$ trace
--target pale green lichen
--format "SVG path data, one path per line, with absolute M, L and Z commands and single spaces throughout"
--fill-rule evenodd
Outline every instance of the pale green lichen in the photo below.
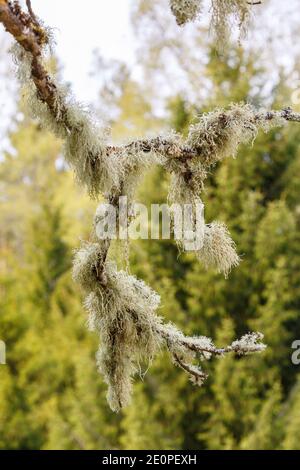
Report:
M 136 190 L 145 174 L 145 172 L 155 165 L 164 165 L 166 158 L 163 146 L 159 144 L 167 138 L 164 136 L 158 136 L 152 142 L 150 138 L 146 141 L 147 145 L 147 151 L 145 151 L 145 140 L 141 139 L 137 139 L 128 143 L 125 142 L 122 148 L 120 157 L 122 161 L 122 195 L 127 195 L 129 204 L 133 202 Z
M 212 8 L 211 28 L 216 38 L 219 47 L 223 47 L 228 41 L 231 31 L 234 25 L 237 25 L 240 31 L 240 36 L 242 37 L 246 35 L 251 15 L 251 2 L 248 0 L 211 0 Z
M 229 156 L 235 157 L 240 145 L 252 143 L 256 137 L 260 129 L 267 132 L 276 127 L 285 125 L 285 121 L 280 112 L 274 113 L 267 119 L 264 111 L 257 112 L 250 104 L 233 104 L 227 109 L 218 109 L 200 116 L 199 120 L 190 127 L 186 144 L 195 151 L 195 155 L 184 159 L 173 158 L 167 161 L 165 165 L 172 175 L 169 196 L 169 201 L 173 204 L 190 204 L 194 207 L 201 203 L 200 194 L 204 187 L 204 181 L 210 168 L 223 159 Z M 231 267 L 238 265 L 238 258 L 228 234 L 223 225 L 215 223 L 206 228 L 204 246 L 197 257 L 208 267 L 213 266 L 227 275 Z M 193 226 L 196 231 L 196 212 L 194 209 L 193 218 Z M 178 245 L 184 248 L 184 244 Z
M 75 256 L 73 271 L 74 280 L 78 282 L 87 294 L 85 301 L 85 306 L 88 312 L 88 325 L 90 330 L 98 332 L 100 339 L 100 346 L 97 355 L 98 367 L 108 385 L 107 399 L 112 411 L 118 411 L 130 402 L 132 389 L 132 381 L 135 375 L 141 371 L 141 364 L 151 361 L 159 351 L 162 345 L 166 346 L 171 354 L 174 364 L 186 371 L 193 383 L 201 386 L 208 375 L 197 365 L 193 364 L 195 359 L 208 360 L 214 355 L 222 355 L 226 352 L 232 351 L 242 355 L 263 350 L 265 346 L 257 343 L 263 337 L 259 334 L 248 334 L 225 349 L 217 349 L 210 338 L 199 336 L 186 337 L 173 323 L 164 324 L 161 317 L 156 314 L 160 304 L 160 296 L 142 281 L 124 271 L 118 271 L 115 264 L 111 262 L 105 262 L 101 259 L 103 246 L 97 243 L 85 243 Z M 215 262 L 219 248 L 215 246 L 204 249 L 209 251 L 208 257 Z M 105 284 L 99 282 L 99 269 L 105 270 Z
M 123 271 L 118 271 L 113 263 L 107 262 L 105 266 L 106 285 L 101 285 L 97 277 L 97 268 L 101 254 L 101 246 L 96 244 L 85 244 L 78 252 L 74 259 L 73 278 L 89 293 L 85 301 L 85 306 L 89 313 L 89 328 L 98 332 L 100 337 L 100 346 L 97 356 L 99 369 L 108 385 L 108 402 L 113 410 L 117 411 L 130 401 L 132 376 L 139 370 L 140 361 L 151 361 L 163 340 L 157 331 L 163 321 L 156 313 L 160 303 L 160 296 L 143 282 Z
M 32 56 L 16 46 L 13 53 L 18 66 L 18 75 L 32 114 L 64 141 L 66 159 L 75 171 L 78 181 L 87 188 L 91 196 L 97 197 L 102 193 L 108 193 L 108 200 L 115 200 L 122 195 L 128 195 L 131 203 L 137 185 L 145 170 L 156 164 L 161 165 L 172 174 L 169 200 L 181 205 L 190 204 L 194 207 L 191 216 L 192 226 L 196 226 L 196 205 L 201 204 L 200 193 L 209 168 L 227 155 L 235 155 L 239 144 L 251 142 L 255 137 L 259 128 L 268 131 L 271 127 L 282 124 L 284 120 L 277 112 L 267 119 L 263 113 L 257 113 L 248 105 L 233 105 L 227 110 L 219 110 L 203 115 L 196 124 L 192 126 L 185 142 L 176 134 L 145 140 L 138 140 L 122 147 L 109 147 L 107 134 L 92 117 L 92 113 L 74 100 L 67 87 L 60 86 L 52 76 L 48 81 L 53 90 L 49 107 L 38 94 L 32 76 Z M 106 239 L 95 243 L 84 243 L 74 258 L 73 277 L 87 294 L 85 305 L 88 312 L 88 325 L 91 330 L 98 332 L 100 339 L 100 347 L 97 355 L 98 365 L 108 385 L 108 402 L 115 412 L 130 402 L 133 376 L 140 370 L 140 363 L 152 361 L 162 344 L 167 346 L 175 364 L 185 370 L 194 382 L 200 386 L 207 376 L 193 362 L 197 355 L 202 360 L 224 353 L 215 347 L 210 339 L 202 336 L 188 338 L 172 324 L 163 324 L 162 318 L 156 314 L 160 304 L 160 296 L 142 281 L 122 270 L 117 270 L 116 265 L 107 260 L 108 244 Z M 198 249 L 197 255 L 206 266 L 215 268 L 226 275 L 240 261 L 225 225 L 214 222 L 205 226 L 202 247 Z M 213 23 L 220 37 L 224 37 L 230 16 L 238 18 L 240 25 L 244 24 L 248 11 L 244 1 L 212 0 L 213 10 Z M 194 20 L 200 12 L 201 0 L 170 0 L 172 10 L 179 25 Z M 258 351 L 264 348 L 256 343 L 262 337 L 258 334 L 247 334 L 226 349 L 241 354 Z M 182 244 L 185 249 L 185 239 Z
M 64 141 L 65 156 L 66 160 L 74 170 L 77 179 L 82 186 L 86 187 L 91 197 L 97 197 L 103 193 L 119 187 L 122 174 L 123 159 L 115 152 L 107 153 L 107 131 L 97 125 L 90 110 L 75 101 L 68 89 L 56 83 L 55 77 L 50 77 L 55 88 L 52 112 L 46 103 L 41 100 L 31 76 L 31 55 L 27 53 L 19 46 L 15 45 L 12 49 L 12 53 L 17 64 L 18 77 L 23 87 L 23 94 L 28 104 L 32 117 L 37 118 L 49 130 Z
M 214 222 L 205 226 L 204 239 L 204 243 L 202 249 L 197 254 L 199 260 L 203 263 L 206 268 L 213 268 L 221 272 L 227 277 L 231 269 L 239 264 L 240 260 L 235 248 L 235 243 L 231 238 L 228 230 L 224 223 Z
M 198 163 L 206 168 L 229 156 L 235 157 L 240 144 L 245 144 L 252 143 L 256 137 L 259 129 L 266 130 L 282 124 L 284 120 L 270 120 L 267 125 L 264 120 L 259 119 L 255 110 L 250 104 L 233 104 L 227 109 L 218 109 L 202 115 L 197 123 L 191 126 L 187 140 L 188 144 L 197 149 L 199 154 Z
M 84 242 L 79 250 L 76 251 L 73 262 L 73 280 L 81 285 L 82 289 L 87 292 L 91 292 L 97 288 L 99 284 L 98 273 L 98 266 L 103 262 L 102 247 L 100 243 L 94 243 Z
M 185 179 L 183 173 L 172 173 L 168 198 L 171 218 L 174 230 L 176 229 L 178 222 L 182 224 L 181 238 L 175 238 L 179 251 L 197 251 L 193 247 L 197 243 L 202 243 L 203 235 L 201 232 L 204 221 L 204 216 L 203 212 L 204 206 L 200 197 L 199 194 L 203 186 L 202 181 L 196 186 L 191 187 L 191 186 Z
M 231 345 L 232 350 L 236 352 L 239 355 L 246 355 L 250 354 L 254 352 L 261 352 L 266 349 L 266 345 L 260 342 L 263 340 L 264 336 L 261 332 L 255 332 L 253 333 L 248 333 L 243 336 L 239 340 L 235 340 Z
M 197 18 L 200 13 L 201 8 L 202 4 L 202 0 L 170 0 L 170 7 L 172 12 L 176 19 L 177 24 L 181 26 L 188 22 L 193 21 Z
M 62 125 L 60 111 L 62 102 L 67 99 L 68 93 L 67 87 L 59 86 L 53 78 L 53 81 L 57 90 L 54 96 L 54 106 L 58 112 L 55 117 L 50 111 L 47 104 L 40 99 L 37 92 L 36 87 L 32 79 L 31 73 L 32 63 L 32 57 L 29 52 L 24 51 L 22 47 L 16 43 L 11 48 L 12 57 L 16 65 L 16 73 L 22 87 L 22 94 L 28 105 L 28 109 L 33 118 L 38 118 L 44 127 L 53 132 L 60 138 L 64 139 L 67 134 L 66 126 Z
M 107 139 L 106 131 L 98 127 L 96 122 L 92 118 L 92 113 L 85 109 L 79 105 L 74 103 L 68 106 L 67 115 L 67 119 L 71 129 L 66 138 L 64 146 L 66 159 L 75 170 L 77 179 L 81 185 L 87 187 L 90 195 L 95 198 L 104 193 L 119 188 L 122 169 L 122 160 L 118 154 L 114 152 L 106 153 Z
M 235 25 L 238 26 L 240 33 L 240 37 L 245 36 L 251 16 L 251 10 L 253 6 L 249 0 L 211 0 L 211 9 L 210 7 L 211 16 L 210 27 L 216 39 L 217 44 L 219 48 L 223 48 L 228 41 L 230 33 Z M 196 20 L 200 15 L 203 4 L 203 0 L 170 0 L 170 7 L 178 25 L 183 25 L 189 22 Z

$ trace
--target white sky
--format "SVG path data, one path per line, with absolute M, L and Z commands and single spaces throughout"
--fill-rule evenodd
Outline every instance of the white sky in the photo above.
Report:
M 54 32 L 56 41 L 56 51 L 64 68 L 63 75 L 66 80 L 72 82 L 75 96 L 83 101 L 92 101 L 99 89 L 95 80 L 89 76 L 92 68 L 93 51 L 98 48 L 105 57 L 122 59 L 128 62 L 133 61 L 134 56 L 132 48 L 133 41 L 130 28 L 129 17 L 131 0 L 86 0 L 82 1 L 62 0 L 32 0 L 32 6 L 40 18 L 45 19 L 48 25 L 55 28 Z

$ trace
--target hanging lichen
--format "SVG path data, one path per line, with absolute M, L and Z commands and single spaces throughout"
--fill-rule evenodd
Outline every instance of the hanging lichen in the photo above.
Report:
M 170 0 L 170 7 L 172 12 L 176 19 L 177 24 L 181 26 L 187 23 L 196 19 L 200 12 L 201 8 L 202 0 Z
M 216 40 L 216 42 L 219 48 L 223 48 L 226 44 L 233 28 L 237 26 L 240 32 L 240 37 L 245 36 L 248 29 L 250 19 L 252 15 L 253 8 L 262 2 L 252 2 L 248 0 L 210 0 L 209 11 L 211 15 L 210 24 L 210 28 Z M 195 21 L 199 17 L 202 12 L 204 3 L 203 0 L 170 0 L 170 7 L 172 12 L 176 19 L 177 24 L 181 26 L 189 22 Z

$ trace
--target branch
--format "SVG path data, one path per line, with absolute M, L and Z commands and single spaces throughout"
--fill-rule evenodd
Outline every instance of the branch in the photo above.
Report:
M 138 147 L 138 149 L 146 154 L 153 151 L 169 157 L 184 161 L 196 157 L 198 157 L 201 163 L 201 149 L 198 147 L 184 144 L 182 145 L 174 144 L 174 140 L 169 140 L 165 138 L 156 137 L 148 140 L 143 139 L 135 141 L 124 146 L 107 146 L 107 154 L 116 153 L 120 153 L 123 149 L 129 153 L 134 153 Z M 300 113 L 295 112 L 289 107 L 279 110 L 272 110 L 255 113 L 251 121 L 254 124 L 264 121 L 267 123 L 279 118 L 281 118 L 289 122 L 300 122 Z M 225 128 L 226 123 L 224 125 Z
M 173 358 L 174 363 L 180 367 L 188 373 L 194 383 L 201 385 L 208 376 L 199 367 L 192 364 L 191 361 L 195 355 L 199 355 L 201 360 L 210 359 L 214 356 L 221 357 L 229 353 L 234 353 L 239 356 L 265 351 L 266 345 L 262 343 L 263 335 L 260 333 L 249 333 L 245 335 L 240 339 L 234 341 L 231 345 L 221 348 L 217 348 L 209 338 L 205 337 L 186 337 L 172 325 L 166 324 L 157 328 L 157 333 L 163 338 L 166 343 L 167 347 Z M 185 360 L 186 352 L 191 352 L 193 355 Z
M 200 386 L 202 385 L 204 381 L 208 378 L 208 374 L 204 373 L 200 368 L 192 365 L 185 362 L 174 352 L 173 354 L 172 352 L 174 362 L 175 364 L 186 372 L 187 372 L 192 382 Z
M 65 107 L 59 95 L 56 84 L 54 83 L 43 64 L 42 59 L 43 49 L 48 43 L 48 36 L 44 29 L 39 25 L 38 21 L 31 8 L 31 3 L 27 0 L 29 14 L 22 11 L 18 3 L 5 0 L 0 0 L 0 19 L 6 31 L 10 33 L 25 52 L 30 54 L 31 60 L 31 77 L 36 87 L 39 99 L 48 106 L 50 112 L 56 120 L 61 120 L 60 114 L 65 121 L 67 115 Z M 69 125 L 66 120 L 65 124 L 68 129 Z M 62 112 L 58 113 L 59 108 Z
M 108 201 L 118 209 L 118 198 L 123 195 L 131 194 L 137 183 L 137 176 L 150 165 L 160 163 L 172 176 L 172 186 L 170 194 L 180 204 L 197 202 L 209 168 L 227 156 L 236 154 L 239 144 L 253 141 L 259 129 L 266 131 L 287 121 L 300 122 L 300 115 L 289 108 L 278 111 L 273 110 L 257 112 L 249 105 L 232 105 L 228 110 L 218 109 L 210 113 L 202 115 L 197 123 L 190 127 L 188 137 L 184 141 L 177 135 L 138 140 L 123 146 L 108 145 L 90 115 L 65 95 L 48 73 L 43 63 L 44 48 L 49 44 L 48 34 L 40 25 L 32 9 L 30 0 L 26 0 L 28 13 L 22 11 L 17 1 L 0 0 L 0 21 L 21 47 L 20 67 L 29 65 L 29 74 L 24 80 L 26 85 L 33 83 L 36 91 L 34 104 L 40 118 L 65 140 L 66 158 L 73 167 L 81 184 L 87 187 L 91 195 L 96 197 L 104 193 Z M 141 357 L 152 358 L 161 344 L 165 343 L 175 363 L 189 374 L 195 383 L 201 385 L 207 375 L 192 362 L 197 355 L 201 360 L 230 353 L 241 355 L 262 351 L 265 347 L 260 341 L 263 335 L 257 333 L 249 333 L 225 348 L 217 348 L 210 339 L 203 337 L 187 337 L 171 325 L 165 325 L 156 313 L 160 303 L 159 296 L 141 281 L 123 271 L 117 271 L 107 259 L 111 241 L 107 239 L 86 244 L 77 254 L 74 261 L 73 276 L 88 294 L 85 304 L 90 314 L 90 325 L 100 333 L 102 345 L 99 353 L 98 364 L 109 386 L 109 401 L 113 409 L 117 410 L 126 402 L 130 394 L 131 378 Z M 204 246 L 196 255 L 207 265 L 211 265 L 226 273 L 239 262 L 227 229 L 218 223 L 211 223 L 205 227 Z M 41 104 L 45 106 L 52 119 L 49 125 L 49 118 Z M 195 6 L 198 0 L 192 2 Z
M 203 355 L 207 358 L 209 358 L 213 355 L 217 356 L 221 356 L 229 352 L 233 352 L 232 346 L 228 346 L 223 348 L 217 348 L 212 342 L 212 341 L 205 337 L 187 337 L 185 336 L 171 324 L 161 325 L 157 328 L 157 332 L 164 340 L 167 344 L 167 346 L 171 353 L 176 347 L 183 348 L 197 354 Z

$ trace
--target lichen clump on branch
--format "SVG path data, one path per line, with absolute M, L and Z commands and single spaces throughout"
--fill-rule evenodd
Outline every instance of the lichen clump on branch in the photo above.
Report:
M 202 0 L 170 0 L 170 7 L 172 12 L 176 19 L 177 24 L 180 26 L 186 24 L 187 22 L 194 21 L 200 13 Z

